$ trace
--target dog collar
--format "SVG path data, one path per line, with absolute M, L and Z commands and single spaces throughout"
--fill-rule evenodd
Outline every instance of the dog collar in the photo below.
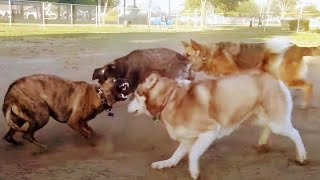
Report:
M 153 121 L 156 122 L 161 121 L 161 114 L 163 110 L 165 107 L 165 106 L 170 98 L 171 98 L 172 94 L 175 92 L 175 88 L 173 88 L 169 94 L 164 100 L 162 105 L 160 106 L 159 110 L 159 114 L 155 116 L 153 116 Z
M 114 113 L 111 112 L 112 108 L 113 107 L 109 105 L 106 98 L 103 96 L 103 92 L 100 86 L 97 90 L 101 100 L 103 107 L 104 105 L 105 111 L 109 112 L 108 113 L 108 116 L 112 116 L 113 118 Z

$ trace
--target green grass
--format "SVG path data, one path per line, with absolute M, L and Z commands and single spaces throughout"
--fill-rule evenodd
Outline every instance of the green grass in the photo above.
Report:
M 144 25 L 138 25 L 127 27 L 120 25 L 103 25 L 97 28 L 96 25 L 77 25 L 71 26 L 73 25 L 48 25 L 44 26 L 37 24 L 15 24 L 11 27 L 7 24 L 0 24 L 0 37 L 24 36 L 53 35 L 65 35 L 67 36 L 71 34 L 88 34 L 111 33 L 121 33 L 144 32 L 177 32 L 177 30 L 171 29 L 167 30 L 163 30 L 153 25 L 149 30 L 148 26 Z M 179 27 L 178 32 L 194 31 L 193 28 L 185 27 Z
M 165 30 L 153 25 L 150 29 L 145 25 L 138 25 L 127 27 L 120 25 L 105 25 L 98 27 L 94 25 L 50 25 L 44 26 L 37 24 L 15 24 L 11 27 L 7 24 L 0 24 L 0 37 L 7 39 L 25 38 L 30 37 L 30 38 L 39 37 L 49 38 L 62 37 L 102 37 L 106 34 L 113 33 L 146 33 L 150 32 L 155 33 L 180 33 L 191 32 L 206 35 L 222 36 L 220 39 L 245 41 L 250 39 L 250 41 L 255 40 L 259 41 L 264 40 L 273 36 L 288 36 L 296 43 L 300 45 L 320 45 L 320 33 L 312 32 L 301 32 L 299 33 L 287 31 L 283 31 L 278 27 L 268 27 L 265 32 L 260 28 L 252 28 L 241 26 L 224 26 L 208 27 L 209 29 L 201 32 L 200 29 L 189 26 L 178 26 L 178 28 L 173 27 L 173 29 Z

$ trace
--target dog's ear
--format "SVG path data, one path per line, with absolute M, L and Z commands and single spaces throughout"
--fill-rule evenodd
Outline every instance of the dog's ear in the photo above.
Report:
M 181 41 L 181 42 L 185 49 L 186 48 L 190 46 L 190 44 L 184 41 Z
M 235 55 L 235 56 L 239 54 L 241 50 L 241 46 L 240 42 L 231 42 L 227 44 L 226 43 L 226 48 L 228 52 L 229 52 L 233 55 Z
M 104 75 L 104 70 L 105 72 L 104 68 L 96 68 L 94 71 L 92 78 L 92 80 L 99 79 L 100 77 Z
M 201 49 L 201 45 L 195 41 L 191 39 L 190 38 L 191 47 L 196 51 L 200 51 Z
M 159 75 L 155 73 L 151 73 L 145 80 L 145 86 L 148 90 L 149 89 L 154 86 L 157 81 L 158 81 Z
M 113 72 L 116 68 L 115 64 L 108 64 L 107 67 L 107 71 L 109 72 Z

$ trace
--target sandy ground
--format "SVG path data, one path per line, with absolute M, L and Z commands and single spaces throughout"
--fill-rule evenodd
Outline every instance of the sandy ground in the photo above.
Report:
M 37 149 L 26 141 L 22 147 L 13 147 L 1 139 L 0 144 L 0 180 L 15 180 L 30 179 L 34 180 L 53 179 L 74 179 L 78 180 L 105 179 L 115 180 L 134 179 L 166 180 L 183 179 L 190 179 L 187 164 L 187 157 L 177 167 L 160 171 L 150 169 L 151 162 L 169 158 L 177 147 L 177 143 L 170 139 L 164 127 L 159 123 L 154 122 L 147 116 L 134 117 L 126 112 L 127 102 L 121 102 L 114 107 L 115 117 L 108 117 L 106 113 L 99 114 L 90 124 L 103 138 L 96 147 L 92 147 L 79 135 L 64 124 L 51 120 L 47 126 L 37 132 L 36 138 L 41 142 L 47 145 L 50 150 L 46 153 L 35 157 L 30 154 Z M 95 68 L 104 64 L 135 49 L 153 47 L 167 47 L 182 52 L 181 40 L 187 40 L 191 37 L 197 40 L 208 41 L 222 39 L 221 35 L 188 33 L 172 34 L 112 34 L 97 38 L 57 39 L 44 39 L 38 38 L 2 41 L 0 45 L 0 101 L 3 101 L 3 97 L 10 83 L 21 76 L 37 73 L 45 73 L 54 74 L 73 80 L 84 80 L 91 82 L 92 73 Z M 201 180 L 218 179 L 222 180 L 241 179 L 251 180 L 276 179 L 286 180 L 315 179 L 320 179 L 320 145 L 319 141 L 320 133 L 320 110 L 316 108 L 305 110 L 295 108 L 293 112 L 293 124 L 300 132 L 306 147 L 310 163 L 305 166 L 298 166 L 291 160 L 295 158 L 295 149 L 293 144 L 288 138 L 272 135 L 272 151 L 265 154 L 258 154 L 253 147 L 257 141 L 259 129 L 252 125 L 246 124 L 229 136 L 215 142 L 201 158 Z M 320 70 L 320 65 L 315 64 L 310 66 L 309 77 L 315 84 L 315 94 L 312 102 L 315 106 L 319 106 L 319 91 L 320 79 L 318 75 Z M 3 116 L 0 115 L 0 135 L 4 135 L 7 129 Z M 224 40 L 236 40 L 231 36 L 225 36 Z M 246 39 L 250 41 L 257 41 L 254 39 Z M 296 98 L 297 104 L 300 98 Z

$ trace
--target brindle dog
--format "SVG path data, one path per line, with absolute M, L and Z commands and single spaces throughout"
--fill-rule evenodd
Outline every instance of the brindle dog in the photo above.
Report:
M 17 80 L 10 85 L 4 99 L 3 110 L 6 120 L 10 128 L 4 137 L 5 140 L 12 144 L 18 145 L 19 144 L 13 137 L 17 131 L 23 132 L 23 138 L 36 145 L 44 151 L 47 149 L 45 145 L 40 144 L 34 137 L 35 132 L 46 125 L 50 116 L 61 123 L 66 123 L 73 129 L 81 134 L 86 138 L 91 139 L 94 132 L 87 122 L 92 119 L 98 114 L 106 110 L 110 110 L 113 104 L 117 102 L 126 100 L 129 87 L 128 81 L 124 79 L 116 79 L 112 78 L 106 81 L 99 86 L 81 81 L 74 81 L 66 80 L 54 75 L 35 74 L 30 76 L 24 77 Z M 26 130 L 22 126 L 26 123 L 30 124 Z

